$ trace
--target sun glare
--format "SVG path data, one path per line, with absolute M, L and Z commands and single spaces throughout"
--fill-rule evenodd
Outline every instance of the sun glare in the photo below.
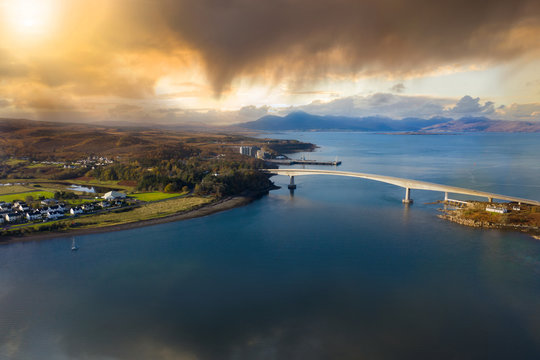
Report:
M 54 17 L 57 3 L 53 0 L 11 0 L 3 3 L 4 14 L 6 21 L 10 26 L 11 30 L 20 34 L 30 34 L 37 35 L 47 33 L 52 27 L 54 23 Z

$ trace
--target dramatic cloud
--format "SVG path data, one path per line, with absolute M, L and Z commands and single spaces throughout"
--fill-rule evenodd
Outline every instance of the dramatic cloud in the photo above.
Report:
M 540 103 L 526 104 L 513 104 L 509 106 L 501 105 L 496 109 L 493 102 L 487 101 L 482 104 L 480 98 L 473 98 L 467 95 L 458 100 L 447 98 L 437 98 L 425 96 L 408 96 L 385 93 L 378 93 L 367 96 L 356 96 L 346 97 L 327 102 L 314 102 L 309 105 L 285 108 L 277 111 L 282 115 L 299 110 L 318 115 L 336 115 L 353 117 L 376 116 L 383 116 L 398 119 L 409 117 L 429 118 L 434 117 L 448 117 L 453 118 L 485 116 L 494 119 L 532 121 L 540 121 Z
M 128 118 L 158 113 L 156 109 L 183 109 L 165 111 L 172 120 L 185 113 L 195 120 L 199 114 L 238 114 L 239 120 L 265 114 L 265 106 L 284 106 L 343 97 L 339 107 L 343 113 L 358 108 L 358 101 L 366 114 L 381 109 L 393 114 L 402 100 L 387 94 L 352 100 L 347 95 L 381 91 L 417 93 L 408 81 L 422 77 L 488 68 L 511 62 L 538 60 L 540 53 L 540 2 L 533 0 L 492 0 L 436 2 L 428 0 L 202 0 L 195 1 L 181 0 L 78 0 L 27 0 L 37 9 L 14 12 L 16 0 L 0 0 L 0 98 L 10 100 L 2 103 L 0 115 L 31 114 L 35 118 L 90 118 L 98 116 L 98 120 Z M 456 104 L 451 101 L 429 99 L 421 100 L 409 99 L 400 113 L 418 116 L 439 112 L 441 106 L 451 113 L 504 114 L 487 103 L 481 104 L 471 98 Z M 375 90 L 357 85 L 361 79 L 376 79 L 380 82 Z M 531 84 L 523 85 L 529 93 L 538 93 L 540 85 L 531 78 Z M 142 107 L 137 111 L 113 108 L 120 104 Z M 463 89 L 456 94 L 476 92 Z M 526 103 L 537 102 L 529 97 Z
M 372 72 L 394 74 L 418 73 L 457 63 L 500 61 L 517 57 L 532 49 L 537 49 L 540 41 L 538 30 L 540 19 L 540 3 L 535 0 L 481 0 L 472 2 L 463 0 L 441 2 L 426 0 L 387 0 L 381 1 L 329 0 L 210 0 L 188 1 L 167 0 L 160 3 L 169 26 L 181 38 L 202 54 L 210 77 L 217 92 L 225 89 L 237 74 L 258 72 L 262 68 L 272 66 L 277 74 L 293 71 L 300 76 L 320 76 L 326 73 Z
M 449 109 L 448 113 L 458 115 L 478 115 L 480 114 L 485 115 L 489 115 L 495 113 L 494 103 L 489 101 L 484 103 L 482 106 L 480 103 L 480 98 L 473 98 L 470 96 L 466 95 L 458 101 L 456 105 L 450 109 Z

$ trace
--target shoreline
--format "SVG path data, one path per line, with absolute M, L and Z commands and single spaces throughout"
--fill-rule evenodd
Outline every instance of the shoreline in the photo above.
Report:
M 487 229 L 492 229 L 523 233 L 537 240 L 540 240 L 540 228 L 535 226 L 522 225 L 516 224 L 506 224 L 494 222 L 484 221 L 479 221 L 471 219 L 464 218 L 460 215 L 455 215 L 447 213 L 439 214 L 436 216 L 442 219 L 448 221 L 464 226 L 476 228 Z
M 208 216 L 209 215 L 247 205 L 267 194 L 272 189 L 268 189 L 258 192 L 253 192 L 227 197 L 211 203 L 199 207 L 163 217 L 138 221 L 129 223 L 121 224 L 89 229 L 76 229 L 58 232 L 40 233 L 33 233 L 20 236 L 13 236 L 0 239 L 0 246 L 10 244 L 21 242 L 37 241 L 58 238 L 93 234 L 120 231 L 161 224 Z

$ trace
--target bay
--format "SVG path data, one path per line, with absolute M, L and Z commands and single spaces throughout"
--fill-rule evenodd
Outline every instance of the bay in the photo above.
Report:
M 297 176 L 297 189 L 292 195 L 287 188 L 288 177 L 277 176 L 272 179 L 282 187 L 248 206 L 203 218 L 118 232 L 76 237 L 81 250 L 72 253 L 70 237 L 0 246 L 0 358 L 13 359 L 329 359 L 504 358 L 537 359 L 540 355 L 540 241 L 519 233 L 468 228 L 436 218 L 438 205 L 426 204 L 443 198 L 441 193 L 412 190 L 413 206 L 402 205 L 403 188 L 367 180 L 329 176 Z M 344 164 L 336 169 L 403 177 L 540 200 L 540 135 L 531 134 L 394 135 L 366 133 L 330 133 L 302 132 L 269 134 L 263 136 L 310 141 L 320 146 L 315 153 L 295 154 L 290 156 L 332 161 L 337 156 Z

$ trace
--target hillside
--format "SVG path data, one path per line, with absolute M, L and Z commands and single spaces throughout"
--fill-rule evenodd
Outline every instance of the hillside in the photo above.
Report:
M 112 127 L 84 124 L 47 122 L 19 119 L 0 119 L 0 158 L 13 157 L 25 157 L 44 160 L 51 159 L 60 160 L 64 159 L 71 160 L 92 155 L 127 158 L 182 158 L 196 155 L 202 157 L 210 157 L 225 153 L 233 155 L 238 155 L 238 146 L 245 145 L 263 146 L 276 152 L 285 152 L 304 151 L 313 149 L 314 145 L 291 140 L 260 139 L 239 135 L 221 133 L 195 132 L 168 130 L 160 130 L 148 128 Z
M 280 131 L 287 130 L 337 130 L 360 131 L 391 131 L 436 132 L 540 132 L 540 123 L 494 120 L 482 117 L 478 118 L 474 117 L 461 118 L 456 120 L 451 118 L 437 117 L 426 119 L 410 117 L 399 120 L 379 116 L 365 117 L 348 117 L 327 115 L 325 116 L 315 115 L 303 112 L 293 112 L 285 116 L 267 115 L 255 121 L 238 124 L 236 126 L 242 128 L 254 130 Z

